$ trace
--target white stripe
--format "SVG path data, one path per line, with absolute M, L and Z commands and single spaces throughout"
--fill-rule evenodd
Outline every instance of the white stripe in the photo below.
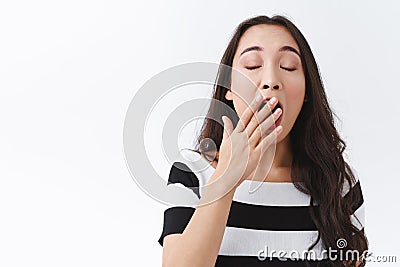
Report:
M 255 181 L 245 180 L 236 190 L 234 196 L 234 200 L 240 202 L 251 204 L 259 205 L 272 206 L 310 206 L 310 196 L 302 192 L 295 187 L 293 183 L 282 182 L 259 182 Z
M 316 240 L 319 231 L 273 231 L 249 229 L 230 227 L 226 227 L 221 246 L 219 251 L 219 255 L 238 256 L 253 256 L 276 257 L 287 258 L 306 259 L 305 253 L 310 245 Z M 322 259 L 327 257 L 327 253 L 321 253 L 323 252 L 321 239 L 309 254 L 309 259 Z
M 355 225 L 360 231 L 365 225 L 365 211 L 364 202 L 351 216 L 351 220 L 354 226 Z M 359 220 L 360 222 L 357 221 Z
M 259 205 L 288 206 L 309 206 L 310 200 L 310 196 L 301 192 L 295 187 L 293 183 L 283 182 L 262 182 L 246 180 L 235 190 L 234 200 L 245 203 Z M 215 170 L 206 159 L 197 153 L 188 149 L 184 149 L 180 151 L 182 156 L 175 160 L 184 163 L 190 168 L 197 177 L 199 181 L 199 190 L 200 196 L 202 195 L 203 187 L 208 181 L 215 171 Z
M 181 149 L 179 156 L 176 160 L 186 164 L 195 174 L 199 180 L 199 192 L 201 197 L 203 187 L 208 181 L 216 169 L 202 156 L 195 152 L 189 149 Z M 263 182 L 251 181 L 256 186 L 251 185 L 250 195 L 253 192 L 255 187 L 269 185 L 269 193 L 275 189 L 277 189 L 281 192 L 285 192 L 289 189 L 288 193 L 292 192 L 296 193 L 294 197 L 289 197 L 287 198 L 277 193 L 274 195 L 279 197 L 278 198 L 283 197 L 280 201 L 276 198 L 271 198 L 275 205 L 287 205 L 295 205 L 300 206 L 309 205 L 310 197 L 296 189 L 292 183 L 268 182 Z M 344 197 L 350 190 L 350 185 L 345 178 L 341 193 Z M 258 204 L 263 205 L 264 200 L 258 196 L 248 196 L 250 197 L 249 201 L 254 201 L 254 204 Z M 350 167 L 355 177 L 355 181 L 351 187 L 355 185 L 359 181 L 357 172 L 351 165 Z M 245 180 L 238 188 L 245 184 L 247 192 L 248 188 L 247 184 L 250 180 Z M 242 202 L 243 197 L 237 200 Z M 301 203 L 295 203 L 298 199 Z
M 276 206 L 309 206 L 310 202 L 310 196 L 302 192 L 295 187 L 293 183 L 287 182 L 264 182 L 245 180 L 236 190 L 234 196 L 234 200 L 239 202 L 257 205 Z M 199 194 L 202 196 L 204 186 L 215 171 L 215 170 L 206 159 L 197 153 L 189 149 L 182 149 L 179 156 L 176 160 L 187 165 L 196 176 L 199 182 Z M 344 185 L 342 192 L 343 197 L 350 189 L 346 179 Z

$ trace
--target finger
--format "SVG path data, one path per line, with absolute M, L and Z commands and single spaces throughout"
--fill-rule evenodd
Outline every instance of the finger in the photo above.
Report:
M 251 119 L 248 125 L 247 124 L 246 130 L 248 134 L 248 136 L 251 136 L 255 129 L 267 118 L 272 114 L 272 110 L 274 109 L 278 102 L 275 97 L 273 97 L 267 102 L 268 101 L 263 101 L 258 111 Z
M 233 125 L 231 120 L 226 116 L 222 116 L 223 125 L 224 129 L 223 135 L 223 139 L 227 139 L 229 136 L 233 131 Z
M 261 103 L 262 99 L 262 97 L 261 95 L 257 95 L 257 96 L 250 104 L 243 113 L 237 124 L 236 128 L 235 129 L 236 131 L 241 132 L 244 130 L 257 109 Z
M 278 107 L 273 114 L 272 114 L 258 125 L 256 127 L 254 131 L 250 134 L 249 135 L 249 142 L 252 144 L 258 144 L 262 138 L 263 138 L 269 134 L 275 127 L 275 123 L 279 118 L 282 114 L 282 110 Z
M 261 150 L 261 152 L 265 152 L 276 140 L 277 137 L 282 133 L 283 129 L 281 125 L 280 125 L 273 130 L 273 131 L 263 138 L 255 148 L 257 150 Z

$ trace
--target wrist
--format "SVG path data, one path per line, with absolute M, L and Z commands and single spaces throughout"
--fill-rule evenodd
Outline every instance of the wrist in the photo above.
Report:
M 232 199 L 238 185 L 235 185 L 231 182 L 232 180 L 230 176 L 226 173 L 220 172 L 215 171 L 214 173 L 207 182 L 203 190 L 203 193 L 201 197 L 201 203 L 204 205 L 222 199 L 227 200 Z

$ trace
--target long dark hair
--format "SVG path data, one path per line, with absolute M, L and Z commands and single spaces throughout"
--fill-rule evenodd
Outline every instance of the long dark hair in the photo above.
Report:
M 314 207 L 314 203 L 317 203 L 318 209 L 311 208 L 310 213 L 318 229 L 318 238 L 308 249 L 313 249 L 320 239 L 325 248 L 337 249 L 338 238 L 344 238 L 347 242 L 344 252 L 348 250 L 358 250 L 360 255 L 368 249 L 368 241 L 364 232 L 364 227 L 360 230 L 352 224 L 350 216 L 353 212 L 353 207 L 360 203 L 362 196 L 351 197 L 345 202 L 341 194 L 346 180 L 349 185 L 354 185 L 356 181 L 354 174 L 342 155 L 346 147 L 345 142 L 340 137 L 334 125 L 334 114 L 329 106 L 323 85 L 315 59 L 306 39 L 300 31 L 290 20 L 283 16 L 276 15 L 271 18 L 267 16 L 259 16 L 248 19 L 238 25 L 225 51 L 220 63 L 232 67 L 233 60 L 240 39 L 244 32 L 252 26 L 260 24 L 279 25 L 285 27 L 291 34 L 299 46 L 306 83 L 306 93 L 308 101 L 304 103 L 295 123 L 289 134 L 293 153 L 291 177 L 297 177 L 301 183 L 295 183 L 296 188 L 311 196 L 310 206 Z M 216 102 L 221 101 L 234 110 L 233 101 L 225 99 L 225 95 L 228 89 L 220 85 L 225 84 L 230 85 L 231 73 L 226 71 L 219 71 L 213 93 L 213 98 L 210 105 L 207 115 L 197 140 L 195 150 L 208 157 L 212 148 L 219 150 L 223 134 L 223 123 L 219 119 L 224 115 L 229 117 L 236 126 L 238 119 L 237 114 L 226 114 L 225 110 Z M 333 266 L 344 266 L 339 260 L 329 262 Z M 215 146 L 208 146 L 206 140 L 214 141 Z M 349 266 L 355 266 L 354 260 Z M 360 266 L 365 266 L 364 259 Z

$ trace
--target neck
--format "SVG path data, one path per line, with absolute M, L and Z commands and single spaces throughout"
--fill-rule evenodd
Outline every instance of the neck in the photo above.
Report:
M 276 145 L 276 149 L 274 159 L 271 168 L 275 169 L 278 168 L 287 168 L 291 166 L 293 156 L 291 147 L 290 142 L 290 134 L 288 134 L 285 138 L 278 143 Z
M 264 181 L 275 182 L 293 182 L 293 179 L 291 175 L 291 165 L 293 156 L 291 147 L 290 142 L 290 135 L 289 135 L 276 144 L 275 153 L 273 156 L 273 161 L 269 171 Z M 270 148 L 273 149 L 273 147 Z

